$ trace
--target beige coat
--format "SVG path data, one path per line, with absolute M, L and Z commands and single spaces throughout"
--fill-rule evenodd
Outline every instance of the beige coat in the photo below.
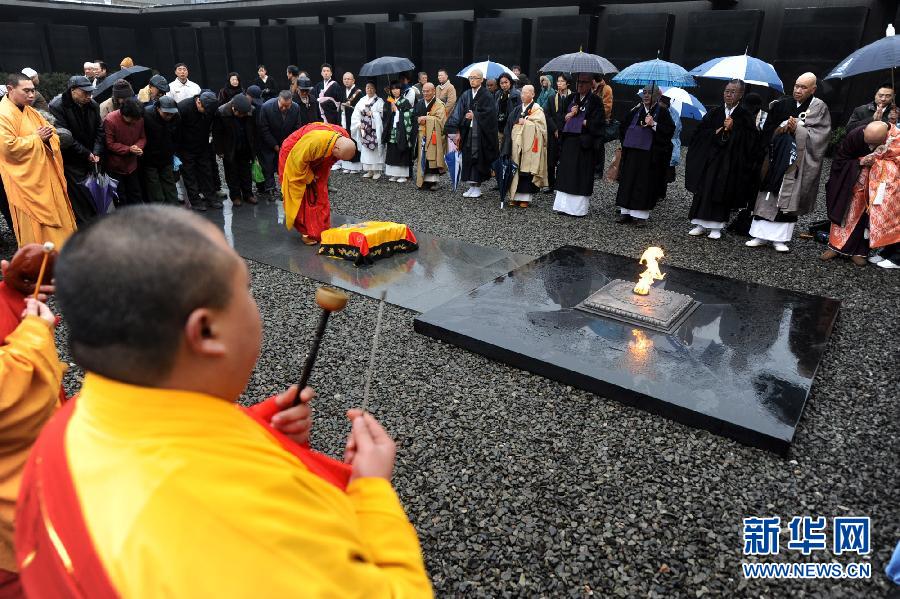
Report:
M 451 114 L 457 102 L 457 93 L 455 88 L 449 80 L 446 84 L 436 86 L 436 97 L 444 104 L 447 117 Z
M 510 201 L 516 195 L 520 172 L 532 174 L 533 184 L 538 188 L 545 187 L 547 178 L 547 127 L 545 115 L 540 106 L 534 103 L 524 120 L 524 124 L 514 124 L 511 133 L 511 160 L 519 166 L 513 178 L 507 195 Z M 516 119 L 521 113 L 509 116 Z
M 427 168 L 438 169 L 443 173 L 447 170 L 445 156 L 447 152 L 446 139 L 444 128 L 447 118 L 447 114 L 444 104 L 437 97 L 425 117 L 425 123 L 418 125 L 417 150 L 421 153 L 423 141 L 425 145 L 424 156 Z M 422 170 L 422 155 L 417 153 L 418 157 L 415 164 L 416 176 L 416 185 L 421 188 L 425 180 Z

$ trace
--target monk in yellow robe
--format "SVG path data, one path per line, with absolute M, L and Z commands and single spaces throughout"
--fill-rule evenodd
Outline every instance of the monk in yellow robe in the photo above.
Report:
M 421 189 L 427 185 L 427 189 L 432 190 L 436 188 L 440 175 L 447 172 L 445 157 L 447 152 L 446 135 L 444 128 L 447 118 L 447 112 L 442 101 L 436 97 L 436 90 L 433 83 L 425 83 L 422 88 L 423 98 L 415 105 L 413 117 L 418 122 L 418 142 L 417 146 L 418 156 L 415 162 L 416 178 L 416 186 Z
M 304 245 L 316 245 L 321 239 L 321 232 L 331 228 L 328 184 L 331 168 L 338 161 L 352 159 L 356 152 L 356 146 L 345 129 L 338 126 L 325 123 L 310 123 L 289 136 L 282 145 L 279 158 L 279 169 L 285 214 L 285 225 L 289 230 L 293 228 L 299 231 Z
M 251 293 L 248 267 L 211 223 L 172 206 L 144 205 L 113 213 L 72 237 L 61 253 L 56 268 L 56 297 L 68 327 L 70 355 L 87 372 L 81 392 L 51 419 L 35 445 L 25 471 L 16 522 L 16 549 L 23 589 L 32 597 L 148 598 L 255 597 L 432 597 L 417 536 L 390 482 L 397 447 L 373 416 L 350 409 L 351 428 L 343 462 L 324 456 L 309 448 L 310 412 L 307 404 L 283 410 L 298 396 L 296 387 L 247 411 L 235 405 L 255 366 L 261 346 L 261 318 Z M 279 432 L 273 425 L 303 407 L 306 417 Z M 101 312 L 84 299 L 102 296 L 116 298 Z M 309 403 L 314 393 L 307 387 L 299 399 Z
M 7 82 L 8 93 L 0 100 L 0 175 L 8 197 L 14 230 L 19 246 L 35 242 L 40 244 L 51 240 L 59 249 L 76 228 L 74 216 L 67 195 L 58 135 L 45 119 L 30 106 L 35 96 L 34 83 L 26 76 L 12 73 Z
M 513 206 L 528 207 L 534 194 L 547 184 L 547 126 L 545 114 L 540 106 L 534 100 L 535 91 L 532 85 L 524 85 L 521 91 L 522 102 L 508 118 L 507 129 L 501 154 L 509 156 L 518 167 L 512 179 L 508 192 L 509 204 Z

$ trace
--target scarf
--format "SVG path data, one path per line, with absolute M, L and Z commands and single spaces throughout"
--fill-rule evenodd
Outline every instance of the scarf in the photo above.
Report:
M 378 141 L 376 136 L 376 132 L 372 116 L 371 109 L 378 100 L 376 95 L 369 103 L 365 105 L 365 110 L 363 110 L 361 118 L 362 143 L 368 150 L 373 151 L 378 147 Z

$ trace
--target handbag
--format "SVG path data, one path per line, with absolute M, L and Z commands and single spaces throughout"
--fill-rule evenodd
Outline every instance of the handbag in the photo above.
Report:
M 605 175 L 605 180 L 609 182 L 617 182 L 619 178 L 619 172 L 621 157 L 621 149 L 617 148 L 615 152 L 615 156 L 613 161 L 607 171 Z
M 263 183 L 265 180 L 265 176 L 257 159 L 252 162 L 251 175 L 253 183 Z
M 620 130 L 620 122 L 615 119 L 610 119 L 610 121 L 604 125 L 603 132 L 603 141 L 604 143 L 616 140 L 619 136 Z
M 624 140 L 622 145 L 626 148 L 642 150 L 647 151 L 651 148 L 653 139 L 653 130 L 649 127 L 641 126 L 638 122 L 640 115 L 640 111 L 637 111 L 634 116 L 630 125 L 626 131 Z

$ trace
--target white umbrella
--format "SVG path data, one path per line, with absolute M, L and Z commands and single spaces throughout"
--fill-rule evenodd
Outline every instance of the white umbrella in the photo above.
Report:
M 681 118 L 688 118 L 696 120 L 702 120 L 707 111 L 705 107 L 696 97 L 679 87 L 670 87 L 660 86 L 661 93 L 670 99 L 672 108 L 676 110 Z M 638 92 L 638 96 L 643 95 L 643 89 Z
M 509 68 L 502 64 L 488 60 L 473 63 L 462 69 L 457 75 L 465 78 L 470 76 L 473 71 L 477 70 L 481 72 L 486 79 L 496 79 L 504 73 L 509 74 L 514 81 L 519 79 Z

